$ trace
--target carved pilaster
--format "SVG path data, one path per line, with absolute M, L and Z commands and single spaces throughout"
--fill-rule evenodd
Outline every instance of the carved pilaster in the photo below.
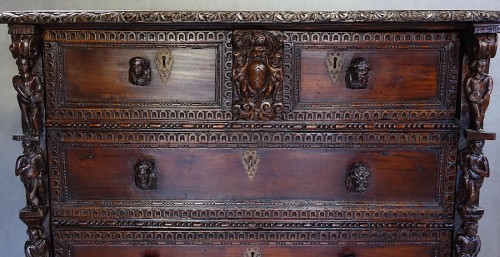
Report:
M 232 76 L 233 86 L 233 98 L 232 111 L 234 120 L 279 120 L 283 119 L 282 87 L 283 81 L 283 70 L 282 65 L 284 40 L 282 32 L 272 31 L 250 30 L 244 30 L 240 31 L 234 31 L 232 40 L 233 50 L 233 72 Z
M 29 238 L 25 244 L 25 256 L 30 257 L 49 257 L 49 240 L 44 235 L 44 225 L 48 212 L 47 167 L 43 139 L 43 107 L 44 95 L 43 80 L 36 64 L 40 61 L 42 41 L 40 33 L 35 26 L 25 25 L 9 25 L 9 32 L 12 39 L 12 43 L 9 48 L 18 67 L 19 73 L 13 77 L 13 86 L 16 91 L 21 114 L 23 135 L 14 135 L 14 140 L 22 141 L 23 154 L 17 158 L 15 165 L 15 175 L 19 177 L 25 188 L 26 194 L 26 206 L 19 212 L 19 217 L 28 227 L 27 233 Z
M 497 48 L 497 33 L 498 26 L 490 26 L 486 23 L 472 27 L 468 50 L 468 65 L 463 84 L 462 97 L 462 106 L 463 142 L 459 161 L 460 179 L 457 190 L 458 195 L 457 212 L 461 219 L 461 224 L 456 234 L 455 241 L 455 256 L 477 256 L 481 246 L 480 238 L 477 233 L 478 221 L 482 218 L 484 211 L 479 205 L 480 190 L 485 178 L 491 176 L 487 157 L 483 153 L 484 140 L 495 140 L 496 134 L 483 131 L 484 119 L 490 100 L 490 96 L 493 89 L 493 81 L 489 73 L 490 58 L 495 56 Z

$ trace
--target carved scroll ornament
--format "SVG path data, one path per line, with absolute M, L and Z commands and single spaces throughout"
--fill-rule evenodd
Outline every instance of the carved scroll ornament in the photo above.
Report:
M 233 88 L 233 98 L 232 111 L 234 120 L 278 120 L 282 119 L 283 108 L 282 99 L 282 94 L 283 72 L 282 68 L 283 48 L 283 37 L 282 33 L 273 31 L 245 30 L 234 32 L 232 41 L 233 47 L 233 70 L 232 74 Z
M 151 70 L 150 63 L 147 59 L 140 57 L 134 57 L 129 60 L 129 82 L 132 84 L 142 86 L 147 86 L 150 84 L 151 80 Z

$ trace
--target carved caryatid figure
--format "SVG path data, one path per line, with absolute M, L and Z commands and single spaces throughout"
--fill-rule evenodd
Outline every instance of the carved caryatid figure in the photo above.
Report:
M 465 90 L 472 114 L 473 128 L 478 131 L 482 131 L 485 113 L 488 107 L 490 100 L 490 95 L 492 91 L 493 87 L 493 83 L 492 79 L 486 72 L 489 64 L 487 59 L 481 59 L 477 60 L 474 60 L 471 65 L 472 73 L 470 77 L 466 80 Z
M 458 257 L 476 257 L 480 250 L 481 246 L 481 242 L 480 238 L 477 234 L 477 224 L 474 222 L 466 222 L 464 225 L 464 229 L 465 233 L 458 236 L 456 239 L 455 249 Z
M 464 155 L 461 164 L 463 171 L 463 181 L 462 181 L 464 189 L 463 194 L 463 207 L 466 212 L 474 212 L 478 210 L 479 191 L 483 183 L 485 177 L 489 177 L 490 173 L 488 160 L 482 151 L 484 145 L 484 141 L 478 140 L 470 143 L 468 151 Z
M 49 243 L 47 238 L 43 237 L 42 229 L 39 227 L 28 228 L 27 232 L 29 239 L 25 244 L 25 253 L 26 257 L 49 257 Z
M 47 170 L 45 166 L 45 158 L 42 151 L 33 140 L 23 140 L 23 146 L 24 150 L 22 155 L 17 158 L 16 165 L 16 176 L 20 176 L 26 190 L 26 207 L 34 211 L 45 205 L 46 190 L 45 189 L 45 181 L 47 174 Z
M 347 70 L 346 75 L 346 87 L 353 89 L 364 89 L 368 87 L 368 82 L 370 67 L 366 59 L 362 57 L 360 57 L 351 61 L 351 63 Z
M 242 119 L 249 120 L 267 120 L 282 119 L 283 106 L 282 102 L 282 93 L 283 73 L 282 69 L 283 47 L 283 35 L 277 32 L 254 30 L 252 31 L 235 31 L 233 38 L 233 71 L 232 75 L 233 87 L 233 105 L 232 107 L 234 120 Z
M 157 177 L 155 172 L 154 171 L 154 163 L 149 161 L 140 161 L 134 166 L 135 174 L 135 180 L 136 186 L 144 190 L 155 189 L 157 186 Z
M 150 84 L 151 80 L 151 69 L 149 61 L 141 57 L 134 57 L 129 60 L 129 82 L 132 84 L 142 86 L 147 86 Z
M 46 193 L 45 182 L 47 174 L 46 175 L 45 159 L 42 150 L 36 145 L 35 141 L 27 139 L 23 141 L 23 146 L 24 150 L 23 155 L 19 156 L 16 162 L 16 168 L 15 172 L 16 176 L 20 176 L 21 180 L 25 187 L 26 191 L 26 207 L 33 211 L 39 210 L 43 206 L 46 204 Z
M 32 69 L 35 63 L 33 59 L 20 58 L 16 60 L 17 67 L 18 65 L 19 74 L 13 77 L 13 83 L 14 89 L 18 92 L 17 97 L 22 116 L 22 128 L 24 133 L 34 133 L 39 135 L 41 131 L 41 118 L 43 98 L 43 89 L 40 77 L 32 73 Z

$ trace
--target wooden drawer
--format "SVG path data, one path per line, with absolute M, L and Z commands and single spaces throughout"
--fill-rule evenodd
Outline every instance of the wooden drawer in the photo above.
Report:
M 443 154 L 441 148 L 408 150 L 388 149 L 359 150 L 337 149 L 253 149 L 249 150 L 237 149 L 166 149 L 106 148 L 76 146 L 65 149 L 66 160 L 62 171 L 66 176 L 66 188 L 69 200 L 138 200 L 143 199 L 208 200 L 250 200 L 255 199 L 294 200 L 314 200 L 348 202 L 395 202 L 428 203 L 437 201 L 439 193 L 438 178 L 442 178 L 442 164 L 439 157 Z M 346 185 L 346 177 L 349 170 L 357 167 L 361 171 L 363 164 L 369 171 L 368 177 L 353 178 L 353 183 L 361 185 L 348 189 Z M 147 188 L 154 181 L 147 182 L 144 177 L 145 189 L 140 189 L 136 182 L 139 178 L 138 167 L 143 160 L 145 166 L 141 172 L 155 174 L 157 182 Z M 254 175 L 248 174 L 243 163 L 245 158 L 258 158 L 258 163 L 254 162 Z
M 125 108 L 134 107 L 138 108 L 145 107 L 154 108 L 161 107 L 192 106 L 221 107 L 221 97 L 223 84 L 222 75 L 228 68 L 224 63 L 228 61 L 226 57 L 228 35 L 228 31 L 208 31 L 204 32 L 182 31 L 127 31 L 81 30 L 74 31 L 58 30 L 47 30 L 45 34 L 47 58 L 46 75 L 48 79 L 48 106 L 50 110 L 56 110 L 89 106 L 102 108 L 117 107 Z M 100 118 L 134 118 L 101 113 Z M 66 118 L 78 118 L 67 114 Z M 49 116 L 57 115 L 49 111 Z M 164 55 L 160 55 L 164 51 L 169 51 Z
M 285 50 L 295 61 L 289 69 L 294 98 L 292 100 L 293 110 L 288 118 L 308 116 L 302 112 L 317 110 L 320 114 L 328 110 L 329 116 L 317 114 L 315 118 L 338 120 L 393 119 L 403 120 L 412 119 L 449 119 L 454 114 L 459 63 L 458 58 L 459 49 L 458 36 L 453 33 L 408 33 L 346 32 L 285 32 L 289 45 Z M 428 111 L 421 112 L 424 106 Z
M 382 256 L 393 257 L 437 257 L 449 256 L 449 251 L 444 243 L 451 234 L 450 231 L 441 230 L 427 231 L 410 230 L 390 231 L 373 230 L 369 231 L 299 231 L 237 232 L 233 231 L 221 232 L 194 231 L 190 232 L 138 231 L 108 231 L 55 231 L 56 251 L 67 253 L 70 257 L 84 257 L 89 256 L 96 257 L 113 256 L 140 257 L 153 256 L 157 257 L 200 256 L 223 256 L 266 257 L 279 256 L 283 257 L 302 256 L 326 256 L 345 257 L 349 256 L 364 257 Z
M 252 246 L 246 247 L 242 246 L 238 247 L 222 246 L 187 246 L 183 247 L 165 246 L 99 246 L 78 246 L 74 248 L 74 257 L 107 257 L 112 256 L 135 257 L 166 257 L 195 256 L 246 257 L 286 257 L 301 256 L 306 257 L 329 256 L 350 257 L 348 256 L 363 257 L 381 256 L 390 257 L 428 257 L 437 256 L 434 252 L 434 248 L 432 244 L 424 244 L 422 245 L 372 246 L 356 246 L 352 247 L 324 246 L 320 247 L 308 246 L 276 246 L 268 247 Z
M 409 141 L 384 145 L 364 142 L 351 149 L 342 144 L 329 144 L 327 140 L 311 148 L 292 146 L 282 149 L 286 141 L 265 147 L 235 148 L 230 145 L 218 148 L 207 141 L 200 145 L 211 145 L 215 148 L 204 148 L 197 145 L 169 145 L 169 136 L 163 138 L 167 141 L 158 140 L 139 142 L 126 138 L 123 143 L 99 134 L 92 134 L 100 139 L 90 144 L 84 133 L 82 139 L 69 139 L 69 134 L 80 134 L 67 131 L 59 135 L 63 137 L 56 141 L 51 135 L 49 159 L 53 165 L 51 172 L 52 198 L 57 210 L 55 216 L 113 216 L 126 218 L 118 208 L 124 208 L 123 213 L 138 219 L 159 217 L 168 219 L 180 205 L 188 211 L 180 216 L 188 218 L 212 219 L 217 217 L 230 219 L 263 217 L 274 218 L 282 214 L 279 206 L 288 206 L 289 210 L 285 211 L 290 218 L 374 219 L 394 218 L 403 219 L 431 219 L 447 220 L 452 218 L 455 184 L 454 167 L 447 164 L 456 157 L 448 140 L 454 140 L 453 134 L 425 133 L 408 137 L 426 141 L 422 144 Z M 139 175 L 136 166 L 142 161 L 150 162 L 156 179 L 152 179 L 142 187 L 136 181 Z M 246 171 L 245 164 L 253 151 L 259 162 L 253 162 L 254 173 Z M 101 207 L 102 212 L 90 209 L 74 211 L 73 207 L 90 204 Z M 297 211 L 300 206 L 317 206 L 321 208 L 310 213 Z M 369 170 L 369 176 L 362 172 L 359 180 L 350 176 L 358 170 L 363 170 L 363 165 Z M 363 133 L 367 136 L 401 139 L 396 135 Z M 351 210 L 349 214 L 324 213 L 325 208 L 332 210 Z M 238 206 L 256 207 L 254 211 L 238 213 Z M 231 212 L 210 211 L 217 210 L 218 203 L 224 205 Z M 115 212 L 109 213 L 105 206 L 115 206 Z M 334 138 L 341 138 L 351 134 L 338 133 Z M 129 213 L 126 207 L 138 207 Z M 369 206 L 372 211 L 358 211 Z M 438 140 L 428 145 L 432 138 Z M 262 210 L 269 207 L 269 214 Z M 151 205 L 161 212 L 156 213 Z M 299 134 L 290 138 L 298 138 Z

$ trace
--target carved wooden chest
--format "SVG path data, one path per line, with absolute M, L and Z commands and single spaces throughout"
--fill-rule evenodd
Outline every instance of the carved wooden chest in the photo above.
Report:
M 341 257 L 430 257 L 475 256 L 481 247 L 476 224 L 483 214 L 478 197 L 484 178 L 489 176 L 488 160 L 481 151 L 485 141 L 496 137 L 482 130 L 493 82 L 488 74 L 489 60 L 495 55 L 500 24 L 500 12 L 458 11 L 381 11 L 369 12 L 10 12 L 1 14 L 0 21 L 8 24 L 13 43 L 10 49 L 20 71 L 11 82 L 18 93 L 23 133 L 13 137 L 23 143 L 24 151 L 16 162 L 16 172 L 26 189 L 26 205 L 19 217 L 27 224 L 29 237 L 25 247 L 26 256 L 83 257 L 87 256 L 162 257 L 195 256 L 246 257 L 336 256 Z

